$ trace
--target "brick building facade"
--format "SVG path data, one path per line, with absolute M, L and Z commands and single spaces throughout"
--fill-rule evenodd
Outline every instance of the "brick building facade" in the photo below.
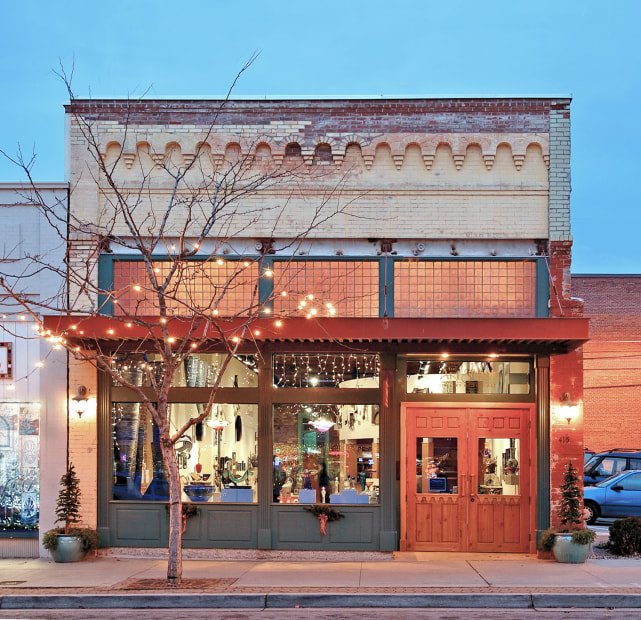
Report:
M 585 316 L 590 319 L 590 340 L 583 346 L 584 364 L 584 441 L 586 448 L 596 451 L 618 448 L 640 449 L 641 443 L 641 382 L 639 378 L 641 367 L 641 275 L 593 274 L 573 274 L 572 279 L 572 297 L 583 299 Z
M 215 262 L 244 261 L 257 279 L 261 308 L 267 312 L 238 361 L 260 365 L 257 375 L 238 367 L 220 394 L 221 415 L 234 415 L 236 434 L 222 427 L 186 441 L 182 461 L 185 480 L 200 459 L 212 477 L 245 481 L 241 494 L 220 485 L 189 527 L 186 541 L 190 546 L 293 549 L 533 551 L 537 534 L 554 521 L 553 506 L 565 464 L 582 462 L 583 416 L 567 420 L 561 410 L 563 394 L 582 402 L 582 343 L 587 339 L 587 323 L 571 294 L 570 169 L 570 101 L 566 98 L 447 98 L 249 101 L 75 101 L 67 107 L 67 144 L 73 216 L 88 225 L 71 234 L 75 266 L 97 265 L 88 271 L 99 290 L 98 299 L 74 294 L 70 317 L 51 326 L 79 345 L 118 349 L 122 340 L 145 353 L 143 334 L 121 320 L 138 302 L 131 291 L 141 260 L 127 244 L 128 227 L 114 208 L 113 191 L 91 157 L 86 130 L 90 126 L 101 158 L 122 195 L 136 195 L 136 215 L 149 227 L 172 191 L 172 172 L 190 169 L 177 194 L 186 206 L 195 194 L 239 165 L 256 174 L 288 172 L 281 182 L 244 195 L 240 208 L 215 228 L 193 256 L 195 275 L 206 294 Z M 129 391 L 82 366 L 71 366 L 70 391 L 81 383 L 89 388 L 95 410 L 72 422 L 72 452 L 85 486 L 95 490 L 95 521 L 106 544 L 117 546 L 163 546 L 166 534 L 162 475 L 151 466 L 154 429 Z M 296 503 L 311 494 L 318 502 L 323 490 L 350 518 L 332 525 L 333 536 L 320 538 Z M 329 301 L 315 317 L 287 304 L 278 287 L 295 276 L 311 298 Z M 182 384 L 173 388 L 178 416 L 198 404 L 206 389 L 186 368 Z M 110 229 L 106 250 L 92 257 L 91 225 Z M 314 430 L 316 408 L 333 421 L 334 430 Z M 211 370 L 217 349 L 212 337 L 210 354 L 191 360 Z M 335 215 L 321 218 L 298 240 L 321 205 Z M 324 468 L 316 454 L 324 454 L 332 482 L 318 486 Z M 170 229 L 180 230 L 184 209 L 166 220 Z M 361 488 L 341 489 L 344 480 L 359 477 Z M 118 432 L 135 427 L 133 440 Z M 141 382 L 151 367 L 146 357 Z M 153 306 L 138 306 L 153 315 Z

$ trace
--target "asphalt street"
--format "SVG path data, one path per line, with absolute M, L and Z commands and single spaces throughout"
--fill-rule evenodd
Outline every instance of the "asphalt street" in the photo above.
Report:
M 641 609 L 612 610 L 594 609 L 566 609 L 560 610 L 538 609 L 437 609 L 433 610 L 417 609 L 363 609 L 346 608 L 342 609 L 271 609 L 249 610 L 193 609 L 152 610 L 128 609 L 110 610 L 52 610 L 24 611 L 0 612 L 0 619 L 29 619 L 36 618 L 44 620 L 67 618 L 71 620 L 130 620 L 134 617 L 138 620 L 210 620 L 214 618 L 219 620 L 347 620 L 375 618 L 385 620 L 412 620 L 416 619 L 435 620 L 486 620 L 490 618 L 494 620 L 586 620 L 638 620 L 641 616 Z

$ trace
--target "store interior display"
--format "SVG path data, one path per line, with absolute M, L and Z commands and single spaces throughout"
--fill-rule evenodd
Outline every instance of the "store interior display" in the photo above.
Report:
M 449 358 L 435 359 L 407 360 L 407 393 L 442 394 L 530 394 L 530 363 L 526 361 L 500 361 L 494 357 L 471 361 L 453 361 Z
M 277 503 L 338 503 L 361 504 L 377 503 L 379 496 L 379 444 L 378 405 L 310 405 L 275 405 L 274 412 L 273 500 Z
M 477 466 L 478 478 L 478 494 L 497 495 L 520 495 L 519 471 L 520 443 L 519 438 L 478 438 L 478 462 Z M 458 494 L 458 439 L 454 437 L 417 437 L 416 443 L 417 479 L 417 493 L 443 493 Z
M 253 404 L 227 404 L 216 403 L 203 423 L 192 426 L 174 445 L 184 493 L 183 501 L 242 502 L 257 502 L 258 426 L 258 406 Z M 157 427 L 144 407 L 138 403 L 113 403 L 113 447 L 114 469 L 113 499 L 127 499 L 167 501 L 169 497 L 168 475 L 162 458 Z M 214 354 L 190 355 L 175 376 L 172 383 L 176 387 L 211 387 L 222 364 L 222 355 Z M 222 381 L 222 387 L 256 387 L 258 382 L 255 364 L 246 355 L 243 359 L 232 358 Z M 188 419 L 198 417 L 204 409 L 204 403 L 170 403 L 168 415 L 172 430 L 181 428 Z M 124 370 L 140 385 L 150 385 L 151 374 L 158 371 L 157 361 L 144 359 L 125 362 L 131 365 Z

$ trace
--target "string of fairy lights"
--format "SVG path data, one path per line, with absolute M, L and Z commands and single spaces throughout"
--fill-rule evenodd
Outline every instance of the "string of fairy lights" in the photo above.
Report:
M 33 322 L 33 329 L 38 337 L 46 337 L 53 347 L 44 356 L 40 357 L 26 373 L 20 377 L 13 377 L 6 383 L 3 382 L 2 387 L 9 391 L 15 391 L 20 382 L 27 381 L 36 373 L 45 367 L 46 362 L 54 350 L 61 350 L 66 342 L 62 336 L 55 335 L 48 331 L 44 331 L 37 322 Z M 3 322 L 8 321 L 19 323 L 28 323 L 28 316 L 24 314 L 17 315 L 17 322 L 7 314 L 2 314 L 1 316 L 3 323 L 0 327 L 2 331 L 10 334 L 15 337 L 10 328 L 8 330 Z M 16 368 L 15 363 L 12 366 L 12 372 Z
M 321 294 L 310 292 L 294 292 L 284 287 L 279 291 L 273 291 L 269 298 L 260 304 L 260 312 L 264 315 L 269 315 L 274 313 L 272 305 L 281 306 L 281 312 L 277 313 L 283 317 L 292 315 L 304 316 L 309 319 L 318 316 L 336 316 L 338 312 L 337 302 L 326 299 L 326 294 Z M 131 290 L 136 294 L 136 303 L 140 302 L 140 296 L 147 293 L 156 294 L 157 292 L 153 287 L 135 282 L 127 285 L 115 291 L 106 291 L 105 296 L 108 301 L 127 310 L 127 301 Z M 228 279 L 233 279 L 252 264 L 250 261 L 227 261 L 219 258 L 214 262 L 205 264 L 209 265 L 213 264 L 218 266 L 229 265 L 240 266 Z M 196 271 L 191 274 L 182 274 L 179 278 L 178 287 L 181 283 L 188 282 L 190 286 L 195 284 Z M 271 281 L 275 275 L 274 270 L 268 266 L 262 269 L 262 276 Z M 156 265 L 153 269 L 155 273 L 162 276 L 164 269 Z M 215 306 L 211 311 L 214 316 L 219 316 L 219 309 Z M 194 263 L 195 267 L 202 270 L 202 263 Z M 208 277 L 202 277 L 205 282 L 212 285 Z M 288 276 L 285 272 L 281 278 L 286 281 Z M 195 244 L 194 248 L 198 248 L 198 244 Z M 173 245 L 171 250 L 176 250 Z M 165 270 L 169 269 L 168 265 Z
M 275 354 L 273 359 L 274 371 L 274 385 L 278 387 L 303 387 L 338 386 L 346 381 L 377 377 L 380 373 L 380 365 L 379 356 L 375 354 L 342 354 L 320 353 L 318 354 Z
M 354 355 L 321 355 L 316 357 L 319 368 L 313 368 L 313 356 L 293 356 L 287 363 L 280 357 L 280 371 L 274 369 L 274 384 L 279 386 L 290 385 L 322 385 L 330 383 L 336 385 L 349 378 L 372 376 L 378 373 L 376 356 L 364 356 L 358 363 Z M 273 306 L 289 312 L 280 312 L 274 318 L 274 326 L 281 329 L 286 318 L 297 315 L 310 319 L 320 316 L 330 317 L 338 315 L 337 304 L 326 299 L 325 295 L 309 292 L 301 293 L 284 289 L 279 291 L 274 291 L 260 309 L 262 315 L 274 314 Z M 126 304 L 126 290 L 142 295 L 147 292 L 154 292 L 152 288 L 134 281 L 119 290 L 107 292 L 107 297 L 117 306 L 123 307 L 119 298 Z M 34 329 L 40 338 L 45 338 L 51 343 L 52 351 L 71 348 L 65 336 L 44 329 L 39 322 L 34 322 Z M 50 351 L 43 359 L 37 361 L 32 371 L 4 385 L 10 390 L 14 390 L 18 382 L 27 380 L 33 373 L 43 368 Z M 218 258 L 214 263 L 220 267 L 226 263 L 234 264 L 237 273 L 252 265 L 250 261 L 228 261 Z M 143 359 L 136 363 L 140 371 L 158 374 L 157 362 L 152 367 Z M 202 385 L 212 385 L 218 375 L 213 363 L 209 367 L 207 380 Z M 84 336 L 84 332 L 80 325 L 70 325 L 69 335 Z M 134 327 L 134 322 L 122 316 L 117 319 L 125 329 Z M 275 276 L 271 265 L 261 269 L 263 277 L 270 279 Z M 107 337 L 117 337 L 116 324 L 107 329 Z M 181 340 L 177 335 L 169 335 L 166 340 L 171 344 Z M 117 363 L 119 371 L 128 372 L 127 363 Z M 230 339 L 232 344 L 239 344 L 241 337 L 234 334 Z M 251 331 L 252 336 L 260 336 L 260 331 L 252 326 Z M 194 355 L 199 344 L 192 342 L 190 347 Z M 163 269 L 156 265 L 153 270 L 161 276 Z M 161 323 L 168 323 L 173 317 L 159 318 Z M 20 315 L 19 321 L 27 321 L 26 315 Z M 213 308 L 212 315 L 218 316 L 218 308 Z M 81 351 L 81 346 L 74 346 L 75 351 Z M 286 370 L 285 364 L 294 367 Z M 148 376 L 144 383 L 150 383 Z M 198 243 L 193 247 L 198 250 Z

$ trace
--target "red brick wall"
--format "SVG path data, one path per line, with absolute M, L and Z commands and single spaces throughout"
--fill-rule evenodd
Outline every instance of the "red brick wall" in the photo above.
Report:
M 215 119 L 217 125 L 258 124 L 296 120 L 311 121 L 304 132 L 313 138 L 325 134 L 351 131 L 357 134 L 379 130 L 394 132 L 441 133 L 494 132 L 531 133 L 550 131 L 549 116 L 552 103 L 549 99 L 447 99 L 313 100 L 287 100 L 286 105 L 281 101 L 268 100 L 246 101 L 235 100 L 224 103 L 220 101 L 170 101 L 78 100 L 66 107 L 67 112 L 79 113 L 89 119 L 96 118 L 121 121 L 125 117 L 130 125 L 157 123 L 170 125 L 193 124 L 210 125 Z
M 559 489 L 565 469 L 570 461 L 578 470 L 582 472 L 584 444 L 584 417 L 580 406 L 578 416 L 570 423 L 563 417 L 560 407 L 563 394 L 567 392 L 572 401 L 581 403 L 583 399 L 583 347 L 565 355 L 555 355 L 550 358 L 550 448 L 551 524 L 553 528 L 560 525 L 557 515 L 559 496 Z M 551 280 L 550 303 L 550 317 L 583 317 L 583 305 L 581 301 L 573 298 L 571 272 L 570 274 L 572 241 L 550 242 L 550 272 Z
M 613 448 L 641 448 L 641 276 L 600 275 L 596 276 L 576 275 L 572 277 L 572 295 L 584 299 L 586 316 L 590 318 L 590 340 L 584 347 L 584 396 L 585 446 L 597 451 Z

